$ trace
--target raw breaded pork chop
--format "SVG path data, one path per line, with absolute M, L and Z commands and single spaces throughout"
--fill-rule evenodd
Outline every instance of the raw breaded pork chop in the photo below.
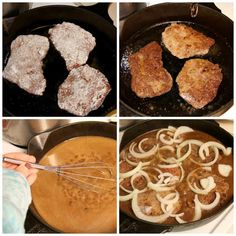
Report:
M 35 35 L 19 35 L 11 44 L 11 53 L 9 59 L 5 68 L 3 72 L 3 77 L 8 80 L 18 85 L 19 87 L 32 94 L 38 95 L 42 95 L 46 87 L 46 81 L 43 74 L 43 64 L 42 60 L 46 55 L 48 51 L 49 47 L 49 42 L 47 38 L 43 36 Z
M 153 41 L 142 48 L 137 52 L 128 57 L 131 73 L 131 89 L 135 92 L 138 97 L 143 98 L 150 98 L 164 94 L 171 90 L 173 82 L 171 75 L 168 72 L 163 66 L 162 57 L 162 50 L 159 44 Z
M 64 59 L 66 63 L 67 68 L 69 71 L 86 63 L 88 59 L 89 53 L 92 51 L 96 44 L 95 39 L 92 34 L 85 30 L 79 26 L 72 23 L 64 22 L 62 24 L 58 24 L 54 27 L 49 30 L 50 39 L 55 47 L 60 53 Z
M 70 72 L 66 80 L 60 85 L 58 93 L 58 104 L 60 108 L 79 116 L 83 116 L 87 115 L 90 111 L 98 109 L 102 104 L 105 98 L 111 89 L 108 81 L 104 74 L 97 70 L 87 65 L 84 65 L 74 69 Z
M 180 96 L 195 108 L 198 109 L 202 108 L 209 103 L 216 97 L 218 89 L 220 85 L 223 78 L 221 71 L 221 69 L 218 64 L 214 64 L 208 60 L 202 59 L 191 59 L 186 62 L 177 77 L 176 81 L 179 87 L 179 92 Z
M 182 24 L 172 23 L 170 26 L 166 27 L 163 33 L 162 34 L 162 40 L 165 46 L 171 53 L 173 55 L 181 59 L 197 56 L 204 55 L 208 53 L 210 48 L 215 44 L 215 40 L 195 30 L 191 27 L 184 24 Z

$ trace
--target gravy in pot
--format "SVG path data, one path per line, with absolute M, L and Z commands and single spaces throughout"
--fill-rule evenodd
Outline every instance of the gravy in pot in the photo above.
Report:
M 51 173 L 46 171 L 40 171 L 37 179 L 32 188 L 32 196 L 34 205 L 37 211 L 44 221 L 54 228 L 62 232 L 71 233 L 112 233 L 116 231 L 116 182 L 113 182 L 113 188 L 109 182 L 101 181 L 99 184 L 103 187 L 109 187 L 108 191 L 96 192 L 90 191 L 80 188 L 75 184 L 68 181 L 55 173 Z M 41 159 L 40 164 L 52 166 L 57 166 L 71 164 L 76 164 L 86 162 L 103 162 L 112 167 L 112 178 L 116 179 L 116 141 L 110 138 L 94 136 L 81 136 L 61 143 L 52 149 Z M 87 183 L 98 183 L 98 180 L 87 179 Z

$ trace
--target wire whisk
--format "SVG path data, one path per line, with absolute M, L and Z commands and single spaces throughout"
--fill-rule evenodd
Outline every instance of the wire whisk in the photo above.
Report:
M 103 162 L 83 162 L 75 164 L 70 164 L 59 166 L 51 166 L 43 165 L 36 163 L 26 162 L 25 166 L 28 168 L 33 168 L 50 172 L 54 173 L 68 181 L 74 184 L 78 187 L 90 191 L 97 192 L 109 191 L 116 187 L 116 180 L 114 176 L 114 167 L 110 166 Z M 20 165 L 25 162 L 24 161 L 11 158 L 7 157 L 3 157 L 3 161 L 13 164 Z

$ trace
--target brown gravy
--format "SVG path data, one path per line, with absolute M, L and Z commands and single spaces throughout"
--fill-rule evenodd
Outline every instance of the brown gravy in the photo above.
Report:
M 115 182 L 113 188 L 109 191 L 98 193 L 81 189 L 77 186 L 58 176 L 57 174 L 44 171 L 40 171 L 37 179 L 32 188 L 33 203 L 39 214 L 50 226 L 62 232 L 71 233 L 111 233 L 116 231 L 116 191 Z M 52 149 L 41 159 L 40 164 L 52 166 L 70 164 L 74 164 L 80 162 L 102 161 L 113 167 L 112 178 L 116 178 L 116 141 L 110 138 L 94 136 L 85 136 L 83 137 L 78 137 L 61 143 Z
M 207 211 L 203 210 L 201 219 L 208 217 L 216 212 L 226 204 L 233 198 L 233 169 L 230 173 L 229 177 L 222 177 L 219 173 L 217 168 L 218 164 L 225 164 L 229 165 L 233 168 L 233 159 L 232 155 L 226 156 L 220 152 L 220 156 L 217 162 L 212 166 L 212 170 L 210 175 L 214 175 L 217 187 L 216 185 L 215 191 L 220 192 L 221 198 L 220 202 L 214 209 Z M 178 212 L 185 212 L 184 219 L 185 221 L 190 222 L 194 215 L 194 194 L 189 188 L 186 179 L 186 177 L 190 172 L 199 167 L 199 165 L 195 164 L 188 157 L 182 164 L 185 171 L 185 177 L 181 183 L 176 185 L 176 189 L 180 194 L 180 199 L 182 199 Z M 146 150 L 150 149 L 156 141 L 156 134 L 158 130 L 156 130 L 144 134 L 136 138 L 126 145 L 124 149 L 120 152 L 120 160 L 124 160 L 124 156 L 129 152 L 129 147 L 133 141 L 134 142 L 138 143 L 145 138 L 149 138 L 149 141 L 146 142 Z M 156 201 L 156 197 L 152 190 L 148 192 L 140 194 L 138 202 L 142 204 L 142 200 L 146 202 L 147 206 L 151 205 L 154 213 L 153 215 L 163 214 L 157 205 L 153 204 L 153 201 Z M 203 132 L 197 131 L 192 132 L 183 134 L 183 140 L 194 139 L 200 140 L 204 142 L 211 141 L 216 141 L 220 143 L 217 139 Z M 129 215 L 134 216 L 134 214 L 131 205 L 131 200 L 126 201 L 120 201 L 120 209 Z M 213 191 L 207 195 L 200 196 L 199 198 L 202 203 L 208 204 L 214 200 L 215 196 Z M 126 162 L 121 162 L 120 169 L 120 174 L 131 170 L 134 168 Z M 168 219 L 163 222 L 163 224 L 179 224 L 174 218 L 169 217 Z M 144 179 L 140 179 L 135 183 L 137 187 L 143 185 L 140 189 L 142 189 L 146 185 L 146 181 Z M 150 165 L 155 167 L 159 164 L 163 164 L 164 163 L 156 158 L 154 158 Z M 129 180 L 123 182 L 123 186 L 128 190 L 132 190 Z M 199 158 L 194 152 L 190 155 L 192 159 Z M 128 194 L 120 188 L 120 195 L 122 196 Z M 170 169 L 166 172 L 176 171 L 176 167 L 171 170 Z M 152 157 L 145 159 L 148 160 L 153 159 L 153 155 Z M 211 161 L 211 156 L 208 161 Z M 135 158 L 132 159 L 134 162 Z

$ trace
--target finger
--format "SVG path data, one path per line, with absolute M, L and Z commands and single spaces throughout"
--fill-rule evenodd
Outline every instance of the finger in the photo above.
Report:
M 21 160 L 27 162 L 31 162 L 35 163 L 36 162 L 36 158 L 34 156 L 23 153 L 21 153 L 17 152 L 19 153 L 9 153 L 2 155 L 5 157 L 13 158 L 19 160 Z
M 3 162 L 3 167 L 6 168 L 11 169 L 15 169 L 18 165 L 13 164 L 5 162 Z
M 29 176 L 30 172 L 28 168 L 24 166 L 26 165 L 24 164 L 19 165 L 17 168 L 14 169 L 24 175 L 26 178 Z
M 30 174 L 27 178 L 28 183 L 31 185 L 34 183 L 37 178 L 37 174 L 33 173 L 34 174 Z
M 37 174 L 39 170 L 34 168 L 27 169 L 29 170 L 29 175 L 33 174 Z

